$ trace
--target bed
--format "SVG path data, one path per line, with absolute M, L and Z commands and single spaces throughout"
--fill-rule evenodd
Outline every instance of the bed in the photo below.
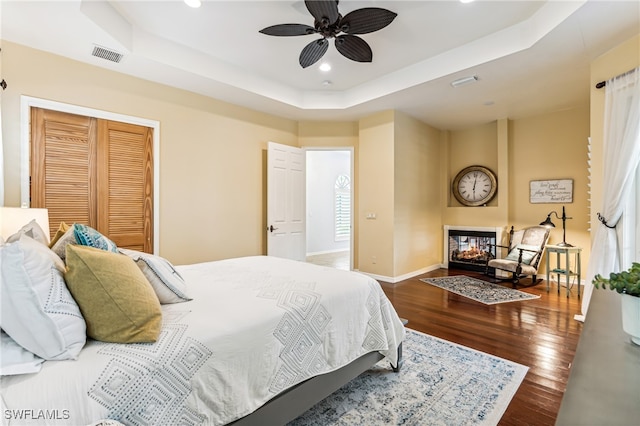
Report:
M 161 304 L 161 329 L 155 343 L 111 343 L 88 339 L 75 360 L 45 361 L 37 373 L 3 376 L 1 386 L 3 425 L 88 425 L 103 419 L 113 419 L 127 425 L 200 424 L 212 425 L 285 424 L 385 356 L 393 367 L 399 368 L 404 326 L 378 283 L 366 275 L 267 256 L 252 256 L 176 267 L 172 271 L 185 282 L 183 301 Z M 120 256 L 136 256 L 135 252 L 124 253 Z M 168 270 L 174 267 L 165 261 Z

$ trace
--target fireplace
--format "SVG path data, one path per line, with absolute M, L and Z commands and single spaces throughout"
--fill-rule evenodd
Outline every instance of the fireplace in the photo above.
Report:
M 447 268 L 452 268 L 484 272 L 486 267 L 486 263 L 489 258 L 500 257 L 500 250 L 496 253 L 496 244 L 502 244 L 502 228 L 488 227 L 450 226 L 446 225 L 444 235 L 445 239 L 444 244 L 444 266 Z

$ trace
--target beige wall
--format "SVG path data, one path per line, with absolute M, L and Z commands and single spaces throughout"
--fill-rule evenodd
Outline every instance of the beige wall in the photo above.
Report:
M 574 202 L 567 205 L 567 240 L 584 248 L 583 265 L 587 263 L 589 248 L 586 137 L 592 135 L 594 160 L 601 157 L 603 92 L 593 88 L 593 84 L 639 66 L 640 35 L 607 53 L 592 63 L 591 109 L 587 104 L 538 116 L 510 120 L 504 119 L 460 131 L 438 131 L 398 112 L 384 111 L 354 122 L 297 122 L 265 114 L 173 88 L 98 68 L 3 41 L 3 75 L 10 87 L 1 94 L 5 167 L 5 204 L 12 207 L 20 204 L 19 97 L 25 95 L 160 121 L 160 254 L 179 264 L 265 253 L 266 143 L 270 140 L 285 144 L 313 147 L 355 147 L 355 224 L 356 268 L 382 276 L 399 276 L 434 266 L 442 261 L 442 225 L 523 226 L 540 222 L 548 212 L 562 205 L 530 205 L 528 198 L 528 184 L 531 179 L 574 178 Z M 460 169 L 470 164 L 486 164 L 498 174 L 498 195 L 488 207 L 474 208 L 458 206 L 450 193 L 451 180 Z M 602 163 L 592 164 L 593 206 L 601 199 Z M 555 221 L 559 228 L 553 231 L 552 242 L 561 241 L 561 222 Z M 366 219 L 366 213 L 376 213 L 376 220 Z
M 441 221 L 439 203 L 441 189 L 440 180 L 440 168 L 441 154 L 440 131 L 404 114 L 395 112 L 394 131 L 394 262 L 393 277 L 399 277 L 441 263 L 442 254 Z
M 508 175 L 509 170 L 508 157 L 508 127 L 510 122 L 505 119 L 459 131 L 451 131 L 446 135 L 447 140 L 442 163 L 445 165 L 442 174 L 444 182 L 442 187 L 446 189 L 441 199 L 441 212 L 443 225 L 494 227 L 506 227 L 508 223 Z M 488 167 L 496 174 L 498 183 L 498 190 L 494 199 L 489 202 L 487 206 L 471 207 L 462 206 L 454 197 L 451 191 L 452 182 L 459 171 L 470 165 L 480 165 Z
M 382 276 L 393 276 L 394 258 L 394 117 L 394 111 L 386 111 L 362 119 L 359 123 L 359 171 L 358 175 L 359 185 L 359 207 L 358 211 L 359 221 L 359 268 L 363 271 Z M 375 214 L 375 219 L 366 219 L 367 214 Z
M 159 121 L 161 130 L 160 149 L 160 254 L 179 264 L 263 253 L 265 249 L 265 151 L 268 140 L 297 146 L 297 123 L 166 86 L 146 81 L 3 41 L 3 77 L 10 85 L 2 94 L 2 126 L 5 161 L 5 206 L 20 206 L 20 95 L 24 95 Z
M 450 137 L 450 142 L 448 146 L 449 155 L 448 168 L 448 177 L 449 183 L 453 181 L 458 172 L 466 167 L 474 165 L 481 165 L 487 167 L 497 174 L 498 167 L 497 122 L 493 122 L 468 129 L 457 131 L 452 131 Z M 451 191 L 448 191 L 448 200 L 447 205 L 458 207 L 462 206 L 453 195 Z M 488 203 L 489 206 L 496 206 L 498 202 L 497 197 Z
M 586 261 L 590 252 L 588 202 L 587 150 L 589 127 L 589 109 L 586 104 L 575 108 L 517 120 L 513 120 L 510 144 L 510 163 L 509 222 L 517 228 L 538 224 L 544 220 L 549 212 L 556 211 L 560 217 L 564 205 L 567 216 L 573 218 L 566 221 L 566 242 L 582 248 L 582 273 L 586 273 Z M 529 184 L 531 180 L 551 180 L 554 179 L 573 179 L 573 202 L 560 204 L 531 204 L 529 197 Z M 552 220 L 556 226 L 551 232 L 549 243 L 554 244 L 562 241 L 562 221 L 552 215 Z M 540 270 L 546 271 L 544 262 Z

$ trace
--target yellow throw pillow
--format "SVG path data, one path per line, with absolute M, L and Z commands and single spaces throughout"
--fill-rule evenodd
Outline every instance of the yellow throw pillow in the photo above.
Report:
M 53 238 L 51 240 L 49 244 L 49 248 L 51 249 L 60 238 L 67 232 L 70 227 L 70 226 L 65 223 L 66 222 L 61 222 L 57 231 Z
M 87 335 L 96 340 L 119 343 L 136 343 L 155 342 L 160 332 L 162 323 L 162 314 L 159 301 L 151 285 L 133 260 L 124 255 L 81 245 L 67 245 L 66 252 L 67 270 L 65 276 L 68 288 L 78 304 L 87 324 Z

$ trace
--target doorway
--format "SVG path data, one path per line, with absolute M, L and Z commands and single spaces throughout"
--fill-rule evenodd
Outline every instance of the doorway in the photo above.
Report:
M 307 148 L 306 153 L 306 250 L 308 262 L 351 271 L 353 263 L 352 259 L 353 201 L 353 148 Z

